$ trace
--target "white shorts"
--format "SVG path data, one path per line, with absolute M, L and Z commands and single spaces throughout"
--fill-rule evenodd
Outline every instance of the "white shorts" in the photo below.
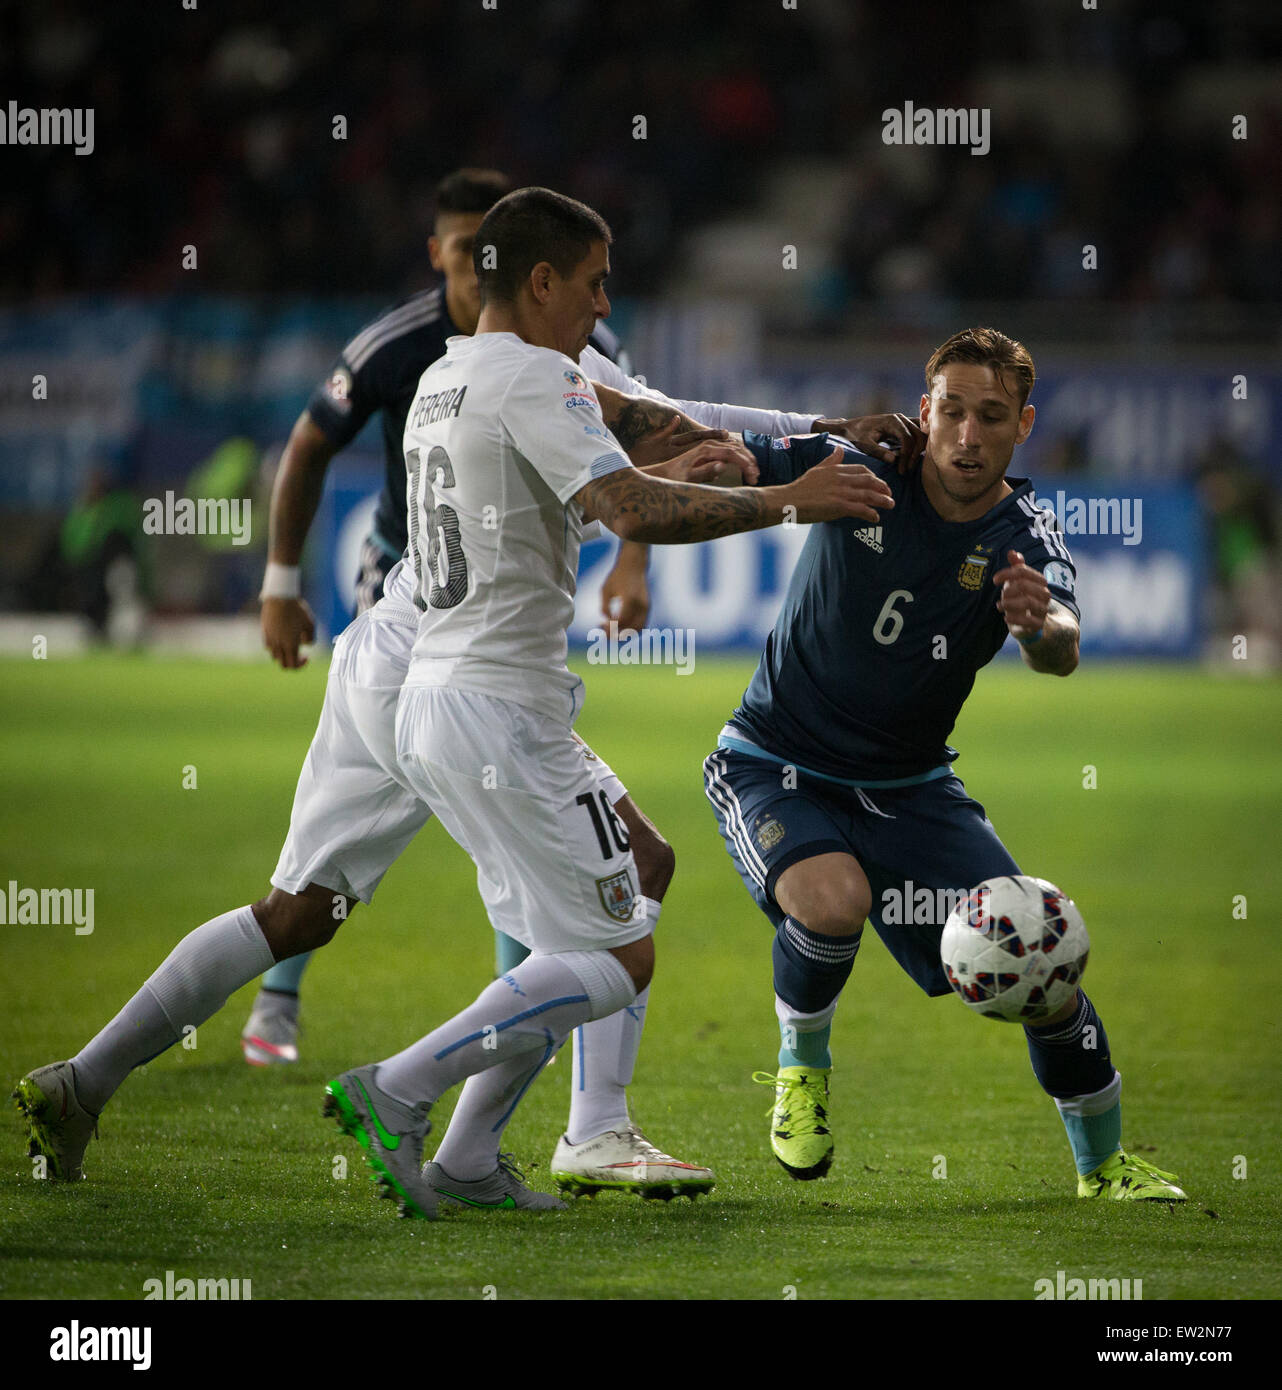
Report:
M 404 777 L 476 863 L 479 888 L 493 926 L 530 948 L 544 953 L 615 948 L 650 934 L 627 833 L 602 782 L 613 775 L 566 725 L 519 705 L 488 695 L 442 687 L 406 686 L 401 693 L 396 724 L 397 759 Z
M 397 704 L 416 634 L 416 626 L 367 612 L 360 614 L 336 641 L 319 723 L 301 772 L 293 804 L 288 835 L 270 882 L 295 895 L 313 882 L 368 904 L 387 870 L 434 813 L 408 784 L 397 763 L 395 736 Z M 612 806 L 627 793 L 611 769 L 580 741 L 582 761 Z

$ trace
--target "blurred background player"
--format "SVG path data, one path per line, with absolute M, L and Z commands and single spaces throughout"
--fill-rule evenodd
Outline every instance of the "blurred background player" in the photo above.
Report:
M 774 988 L 782 1040 L 777 1073 L 757 1077 L 775 1088 L 771 1147 L 788 1174 L 804 1181 L 827 1173 L 835 1150 L 828 1116 L 831 1021 L 869 919 L 898 963 L 929 996 L 950 994 L 939 956 L 943 918 L 922 921 L 911 910 L 883 920 L 888 902 L 914 903 L 913 887 L 965 890 L 989 878 L 1021 873 L 978 804 L 950 768 L 957 754 L 946 742 L 979 671 L 1012 634 L 1032 671 L 1067 676 L 1077 667 L 1079 640 L 1074 567 L 1050 513 L 1038 508 L 1028 479 L 1005 479 L 1014 450 L 1032 431 L 1034 363 L 1024 346 L 989 328 L 956 333 L 928 361 L 919 418 L 928 438 L 920 469 L 898 478 L 883 466 L 898 504 L 875 526 L 826 525 L 813 528 L 752 683 L 705 764 L 706 788 L 728 850 L 748 890 L 774 926 Z M 1184 1200 L 1174 1178 L 1122 1150 L 1120 1089 L 1104 1027 L 1080 988 L 1067 1005 L 1025 1031 L 1035 1077 L 1058 1106 L 1072 1146 L 1081 1197 Z M 830 451 L 827 438 L 771 441 L 749 435 L 763 484 L 800 477 Z

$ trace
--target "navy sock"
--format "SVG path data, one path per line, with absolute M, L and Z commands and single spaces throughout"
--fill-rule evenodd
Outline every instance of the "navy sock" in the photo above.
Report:
M 862 935 L 831 936 L 813 932 L 789 916 L 779 926 L 773 945 L 774 985 L 776 995 L 801 1013 L 817 1013 L 826 1008 L 839 994 L 850 974 Z
M 1045 1091 L 1054 1099 L 1067 1100 L 1101 1091 L 1113 1081 L 1114 1071 L 1105 1030 L 1089 998 L 1079 989 L 1079 1006 L 1073 1017 L 1050 1028 L 1025 1026 L 1029 1055 L 1035 1075 Z

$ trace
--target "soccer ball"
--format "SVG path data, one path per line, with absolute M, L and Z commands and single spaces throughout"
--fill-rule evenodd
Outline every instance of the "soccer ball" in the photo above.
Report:
M 1086 926 L 1075 904 L 1054 885 L 1036 877 L 1014 876 L 989 879 L 973 889 L 948 917 L 941 936 L 941 957 L 949 984 L 970 1009 L 985 1016 L 1013 1022 L 1034 1023 L 1059 1009 L 1070 1000 L 1087 964 L 1090 944 Z

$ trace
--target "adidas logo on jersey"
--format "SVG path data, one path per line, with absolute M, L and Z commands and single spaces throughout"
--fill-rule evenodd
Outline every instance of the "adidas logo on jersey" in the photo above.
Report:
M 878 525 L 854 529 L 854 535 L 875 551 L 882 554 L 884 550 L 882 539 L 882 527 Z

